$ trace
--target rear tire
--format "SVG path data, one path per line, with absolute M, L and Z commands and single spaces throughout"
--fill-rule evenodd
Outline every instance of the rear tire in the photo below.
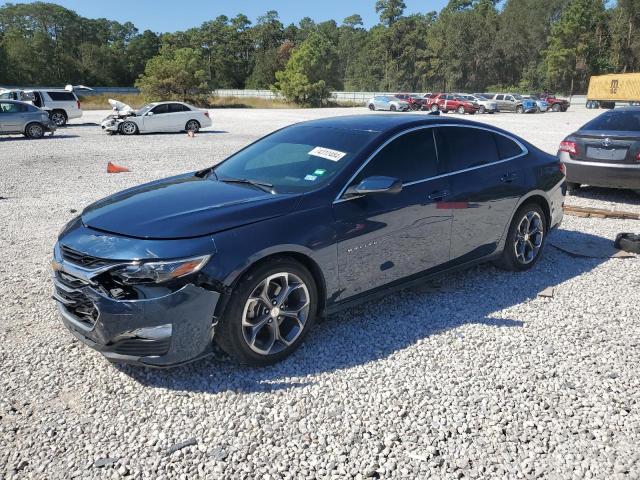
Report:
M 186 123 L 185 127 L 185 131 L 189 132 L 190 131 L 195 132 L 193 133 L 198 133 L 201 127 L 200 123 L 196 120 L 191 120 Z
M 504 249 L 500 258 L 493 262 L 499 268 L 511 271 L 524 271 L 533 267 L 542 255 L 546 243 L 547 229 L 547 221 L 544 213 L 539 205 L 535 203 L 527 203 L 518 209 L 509 227 Z
M 522 106 L 518 106 L 517 108 L 516 106 L 516 113 L 519 114 L 523 114 L 524 112 L 524 110 Z
M 40 139 L 44 137 L 45 132 L 45 128 L 39 123 L 34 122 L 27 125 L 25 129 L 24 135 L 28 138 L 33 139 Z
M 371 111 L 375 111 L 375 106 L 373 104 L 369 104 L 368 107 L 369 110 Z
M 438 104 L 432 104 L 432 106 L 430 108 L 431 112 L 435 112 L 440 110 Z
M 556 103 L 552 107 L 552 111 L 555 112 L 561 112 L 562 108 L 561 105 Z
M 50 119 L 59 127 L 61 127 L 65 126 L 68 120 L 68 118 L 65 112 L 61 110 L 53 110 L 50 115 Z
M 390 111 L 396 111 L 396 109 L 395 105 L 391 105 L 390 107 Z
M 478 112 L 478 113 L 482 114 L 486 113 L 486 110 L 484 106 L 480 106 Z
M 276 257 L 257 266 L 244 275 L 233 290 L 223 317 L 216 329 L 215 340 L 220 347 L 235 360 L 241 363 L 254 366 L 265 366 L 281 361 L 297 349 L 314 323 L 316 317 L 318 302 L 317 286 L 311 273 L 300 263 L 288 257 Z M 296 286 L 289 294 L 281 298 L 286 277 L 288 287 Z M 283 311 L 297 312 L 297 321 L 290 315 L 280 316 Z

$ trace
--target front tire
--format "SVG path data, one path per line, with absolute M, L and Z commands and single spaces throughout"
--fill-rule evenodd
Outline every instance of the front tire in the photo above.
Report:
M 552 107 L 552 111 L 555 112 L 561 112 L 562 108 L 560 104 L 554 104 Z
M 465 112 L 465 110 L 463 106 L 459 106 L 457 109 L 457 113 L 463 115 Z
M 39 123 L 31 123 L 26 126 L 24 134 L 27 138 L 34 139 L 40 139 L 44 137 L 45 131 L 44 127 Z
M 281 361 L 297 349 L 314 323 L 317 311 L 318 299 L 317 287 L 312 275 L 302 264 L 288 257 L 278 257 L 259 265 L 245 274 L 234 289 L 222 320 L 216 330 L 215 339 L 219 346 L 234 359 L 240 363 L 255 366 L 265 366 Z
M 373 104 L 369 104 L 368 107 L 369 110 L 371 111 L 375 111 L 375 106 Z
M 494 262 L 497 267 L 511 271 L 524 271 L 533 267 L 542 255 L 546 241 L 547 227 L 546 217 L 540 206 L 535 203 L 527 203 L 518 209 L 510 225 L 504 249 L 500 258 Z
M 138 128 L 136 124 L 134 122 L 130 121 L 124 121 L 120 126 L 120 132 L 124 135 L 131 136 L 129 135 L 134 135 L 138 133 Z
M 486 108 L 484 106 L 480 106 L 478 112 L 478 113 L 482 114 L 486 113 Z
M 579 189 L 581 186 L 581 184 L 572 182 L 567 182 L 567 191 L 568 193 L 572 193 Z
M 519 114 L 523 114 L 524 112 L 524 110 L 522 106 L 518 106 L 516 109 L 516 113 Z
M 435 112 L 439 111 L 439 105 L 437 104 L 432 104 L 432 106 L 430 108 L 431 112 Z
M 396 107 L 395 105 L 391 105 L 390 107 L 390 111 L 396 111 Z

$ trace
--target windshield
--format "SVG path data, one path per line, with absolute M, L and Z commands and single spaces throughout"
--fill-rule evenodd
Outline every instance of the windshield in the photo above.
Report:
M 157 105 L 157 103 L 150 103 L 152 104 L 148 104 L 140 108 L 137 112 L 137 114 L 141 116 L 145 114 Z
M 291 126 L 262 139 L 230 157 L 213 170 L 220 180 L 229 179 L 245 179 L 270 184 L 276 193 L 293 193 L 309 191 L 327 183 L 339 173 L 379 132 L 349 130 L 327 127 Z
M 523 97 L 522 96 L 517 94 L 513 94 L 513 97 L 517 100 L 523 100 Z
M 640 110 L 635 111 L 623 111 L 607 112 L 597 117 L 586 124 L 580 130 L 599 130 L 622 131 L 631 131 L 640 132 Z
M 483 101 L 487 100 L 487 98 L 483 96 L 479 95 L 475 95 L 475 99 L 479 101 Z

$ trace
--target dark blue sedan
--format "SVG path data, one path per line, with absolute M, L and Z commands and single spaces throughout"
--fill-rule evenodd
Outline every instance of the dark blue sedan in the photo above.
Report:
M 246 147 L 217 166 L 132 188 L 94 203 L 63 229 L 54 250 L 54 294 L 63 322 L 75 336 L 113 361 L 169 367 L 211 354 L 216 344 L 238 361 L 253 365 L 269 364 L 285 358 L 297 348 L 317 318 L 399 288 L 481 262 L 492 261 L 504 269 L 525 271 L 540 259 L 549 232 L 561 222 L 565 183 L 563 168 L 556 157 L 546 154 L 522 139 L 500 129 L 463 120 L 426 116 L 373 116 L 366 115 L 323 119 L 297 124 L 275 132 Z

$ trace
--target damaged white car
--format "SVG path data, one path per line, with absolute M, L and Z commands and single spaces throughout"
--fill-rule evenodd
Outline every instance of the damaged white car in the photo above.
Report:
M 165 132 L 177 132 L 186 131 L 198 132 L 200 129 L 210 127 L 212 123 L 208 111 L 202 110 L 186 103 L 176 101 L 151 103 L 137 110 L 117 100 L 109 99 L 109 102 L 115 112 L 102 121 L 101 126 L 107 133 L 112 134 L 134 135 L 140 133 Z

